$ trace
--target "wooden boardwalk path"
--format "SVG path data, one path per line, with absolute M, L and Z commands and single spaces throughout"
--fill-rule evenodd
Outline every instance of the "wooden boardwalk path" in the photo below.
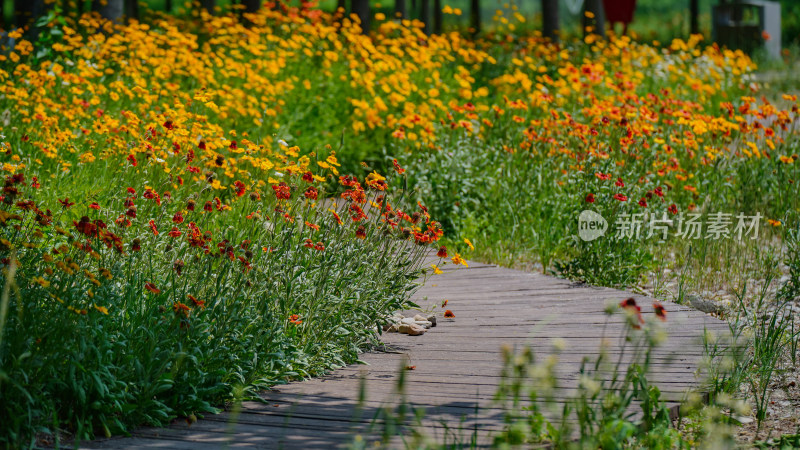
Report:
M 596 357 L 603 337 L 613 344 L 610 351 L 614 353 L 622 327 L 620 314 L 609 320 L 603 309 L 628 297 L 637 298 L 646 317 L 654 314 L 649 299 L 618 290 L 575 285 L 571 281 L 471 262 L 468 269 L 448 266 L 444 274 L 432 276 L 414 297 L 419 306 L 439 305 L 446 298 L 457 318 L 444 320 L 421 337 L 384 333 L 384 340 L 391 351 L 363 354 L 364 365 L 348 366 L 322 378 L 280 386 L 262 395 L 267 403 L 245 402 L 240 410 L 207 417 L 189 426 L 183 421 L 165 429 L 140 429 L 129 438 L 114 438 L 86 443 L 87 448 L 163 448 L 206 449 L 231 447 L 288 448 L 332 448 L 353 442 L 353 436 L 359 432 L 368 443 L 378 440 L 381 430 L 368 430 L 381 407 L 395 405 L 398 374 L 405 365 L 415 366 L 415 370 L 405 370 L 407 402 L 425 412 L 422 426 L 433 438 L 468 441 L 475 430 L 479 444 L 488 444 L 490 432 L 503 428 L 503 410 L 492 402 L 500 376 L 503 345 L 532 347 L 539 358 L 552 351 L 554 339 L 561 338 L 565 344 L 557 369 L 559 384 L 567 389 L 576 386 L 579 366 L 583 356 Z M 701 337 L 705 327 L 721 333 L 727 331 L 726 323 L 677 304 L 665 303 L 668 314 L 666 343 L 657 350 L 652 378 L 675 411 L 688 390 L 698 386 L 696 372 L 703 354 Z M 364 403 L 357 407 L 364 377 Z M 402 442 L 396 438 L 393 447 L 402 447 Z

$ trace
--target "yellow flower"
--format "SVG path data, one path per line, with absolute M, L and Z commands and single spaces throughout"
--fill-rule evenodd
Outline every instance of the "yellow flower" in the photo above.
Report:
M 105 307 L 101 306 L 93 305 L 94 308 L 101 313 L 105 315 L 108 315 L 108 309 Z
M 443 273 L 443 271 L 439 269 L 437 265 L 435 264 L 431 264 L 432 269 L 433 267 L 434 274 L 438 275 Z
M 470 250 L 474 251 L 474 247 L 470 240 L 466 238 L 465 237 L 464 242 L 469 246 Z
M 768 219 L 768 223 L 774 227 L 778 227 L 781 226 L 782 222 L 778 220 L 770 219 Z
M 794 161 L 793 157 L 789 156 L 781 155 L 779 158 L 779 160 L 783 163 L 788 164 L 792 164 Z

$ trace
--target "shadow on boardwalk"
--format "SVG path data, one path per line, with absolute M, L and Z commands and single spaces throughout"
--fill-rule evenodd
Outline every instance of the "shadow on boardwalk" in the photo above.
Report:
M 322 378 L 288 384 L 262 394 L 265 403 L 245 402 L 240 410 L 207 417 L 189 426 L 183 421 L 165 429 L 140 428 L 131 438 L 114 438 L 86 443 L 86 448 L 177 448 L 196 449 L 247 446 L 270 448 L 328 448 L 350 444 L 357 433 L 369 443 L 380 440 L 382 407 L 397 404 L 398 373 L 408 364 L 415 368 L 404 372 L 406 402 L 425 413 L 420 429 L 440 442 L 469 442 L 474 437 L 478 445 L 488 445 L 491 433 L 503 428 L 503 411 L 493 401 L 502 365 L 502 346 L 531 347 L 538 356 L 549 354 L 556 338 L 565 343 L 556 372 L 564 399 L 576 385 L 581 360 L 598 356 L 601 341 L 609 342 L 611 355 L 618 351 L 623 329 L 621 316 L 606 316 L 605 306 L 631 296 L 637 299 L 645 316 L 654 314 L 646 297 L 618 290 L 577 285 L 565 280 L 470 262 L 470 268 L 452 268 L 432 278 L 415 294 L 415 301 L 423 307 L 438 305 L 446 299 L 457 318 L 443 320 L 422 337 L 386 333 L 383 338 L 391 352 L 363 354 L 364 365 L 348 366 Z M 666 344 L 656 350 L 651 381 L 658 386 L 674 414 L 688 391 L 698 387 L 697 372 L 704 354 L 701 339 L 705 329 L 723 333 L 728 330 L 726 323 L 677 304 L 665 303 L 668 313 Z M 394 447 L 403 447 L 399 437 L 392 440 Z

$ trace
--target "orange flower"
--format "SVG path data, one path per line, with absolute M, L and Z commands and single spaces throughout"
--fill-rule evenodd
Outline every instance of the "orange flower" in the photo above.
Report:
M 194 306 L 199 307 L 203 310 L 206 306 L 206 302 L 204 300 L 200 300 L 193 296 L 189 294 L 187 297 L 192 303 Z
M 333 215 L 336 221 L 339 225 L 342 225 L 343 223 L 342 219 L 340 217 L 335 211 L 331 210 L 329 210 Z
M 183 303 L 179 302 L 175 302 L 173 305 L 173 310 L 176 315 L 183 315 L 184 317 L 188 317 L 191 311 L 190 307 Z
M 160 233 L 158 231 L 155 223 L 154 220 L 150 220 L 149 222 L 149 226 L 155 237 L 156 236 Z
M 457 265 L 460 264 L 466 266 L 464 267 L 469 267 L 466 261 L 461 257 L 459 253 L 455 253 L 457 254 L 453 257 L 451 259 L 452 263 Z
M 150 282 L 146 282 L 144 286 L 147 290 L 155 294 L 157 294 L 161 293 L 161 290 L 157 288 L 154 284 Z
M 366 231 L 364 226 L 362 224 L 356 231 L 356 237 L 359 239 L 365 239 L 366 237 Z
M 292 314 L 289 318 L 289 322 L 295 325 L 298 325 L 304 323 L 302 322 L 304 321 L 300 320 L 300 316 L 296 314 Z
M 455 314 L 450 310 L 449 309 L 445 311 L 444 316 L 446 318 L 455 318 Z

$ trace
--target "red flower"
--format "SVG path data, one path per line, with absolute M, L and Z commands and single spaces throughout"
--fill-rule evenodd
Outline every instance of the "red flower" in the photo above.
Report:
M 213 205 L 211 201 L 207 201 L 204 206 L 204 211 L 208 212 L 212 212 L 213 210 Z
M 666 317 L 667 313 L 665 309 L 661 303 L 657 301 L 653 301 L 653 307 L 656 315 L 660 320 L 665 321 L 666 321 Z
M 613 198 L 617 200 L 622 202 L 627 201 L 627 197 L 625 195 L 617 193 L 618 194 L 614 194 Z
M 138 162 L 136 158 L 133 154 L 130 154 L 126 159 L 132 166 L 136 167 L 138 164 Z
M 277 185 L 273 185 L 272 187 L 275 193 L 277 199 L 282 200 L 286 200 L 290 199 L 291 195 L 291 190 L 289 186 L 284 182 L 282 182 Z
M 89 206 L 89 208 L 97 210 L 100 210 L 100 207 L 98 203 L 94 202 L 92 202 Z
M 184 218 L 181 212 L 176 212 L 172 219 L 173 223 L 178 224 L 180 224 L 184 222 Z
M 313 182 L 313 174 L 309 171 L 305 173 L 304 173 L 302 177 L 302 180 L 307 182 L 309 183 Z
M 641 198 L 638 203 L 640 207 L 646 207 L 648 206 L 645 198 Z
M 38 189 L 42 186 L 40 184 L 38 181 L 37 177 L 33 176 L 32 179 L 31 187 Z
M 243 196 L 246 190 L 246 185 L 241 181 L 238 180 L 234 182 L 235 191 L 237 196 L 239 197 Z
M 668 211 L 672 214 L 677 214 L 678 212 L 677 206 L 675 204 L 671 204 L 668 208 Z
M 448 256 L 447 250 L 445 246 L 441 246 L 437 253 L 437 256 L 440 258 L 447 258 Z
M 311 186 L 309 186 L 304 193 L 305 197 L 312 200 L 316 200 L 318 197 L 318 191 L 315 187 Z
M 59 202 L 65 210 L 68 209 L 75 204 L 74 202 L 70 202 L 68 197 L 64 199 L 58 199 Z
M 132 225 L 131 221 L 121 214 L 115 221 L 116 224 L 121 227 L 126 228 L 131 226 Z
M 97 226 L 91 222 L 91 221 L 87 216 L 83 216 L 78 223 L 73 221 L 75 228 L 80 232 L 87 236 L 91 237 L 95 235 L 97 228 Z
M 144 286 L 146 290 L 150 291 L 152 293 L 157 294 L 161 293 L 161 290 L 157 288 L 154 284 L 150 282 L 146 282 Z
M 366 231 L 364 226 L 362 225 L 358 227 L 358 228 L 356 231 L 356 237 L 360 239 L 365 239 L 366 237 Z
M 629 298 L 624 300 L 620 303 L 620 307 L 630 312 L 635 319 L 631 324 L 634 329 L 640 329 L 644 321 L 641 314 L 641 309 L 636 303 L 635 299 Z
M 160 233 L 158 231 L 155 223 L 154 220 L 150 220 L 149 222 L 149 226 L 155 237 L 156 236 Z
M 300 320 L 300 316 L 296 314 L 292 314 L 289 318 L 289 322 L 295 325 L 298 325 L 304 323 L 302 322 L 304 321 Z
M 595 175 L 598 179 L 603 180 L 608 180 L 612 177 L 611 176 L 610 174 L 604 174 L 601 172 L 596 172 Z
M 405 169 L 400 166 L 397 160 L 398 159 L 393 159 L 393 164 L 395 171 L 399 174 L 403 174 L 405 171 Z
M 349 208 L 352 220 L 355 222 L 362 220 L 367 218 L 366 214 L 363 211 L 356 203 L 352 203 Z
M 321 242 L 317 242 L 315 246 L 313 247 L 318 251 L 324 251 L 325 249 L 324 244 Z
M 444 316 L 446 318 L 455 318 L 455 314 L 450 310 L 449 309 L 445 311 Z
M 173 227 L 171 231 L 168 234 L 169 236 L 174 238 L 178 237 L 182 235 L 182 233 L 177 227 Z
M 585 197 L 585 201 L 588 203 L 594 203 L 595 201 L 595 195 L 592 193 L 590 193 Z
M 624 187 L 625 185 L 621 178 L 618 178 L 616 182 L 615 183 L 616 186 L 620 187 Z
M 133 195 L 137 194 L 136 193 L 136 190 L 134 188 L 130 187 L 128 187 L 127 190 L 128 194 Z
M 345 191 L 341 195 L 342 198 L 348 198 L 352 201 L 359 203 L 366 203 L 366 195 L 363 189 L 357 187 L 353 189 Z
M 314 248 L 314 244 L 312 240 L 310 239 L 306 239 L 304 243 L 304 246 L 308 248 Z

